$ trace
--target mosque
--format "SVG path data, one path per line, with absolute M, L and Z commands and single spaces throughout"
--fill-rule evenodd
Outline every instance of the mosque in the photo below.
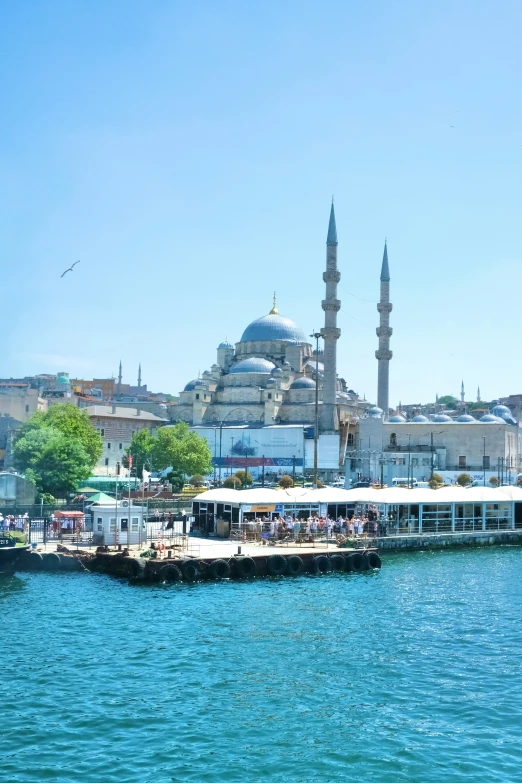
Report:
M 327 289 L 322 305 L 325 315 L 325 325 L 316 339 L 316 347 L 295 322 L 279 313 L 275 295 L 271 310 L 248 325 L 235 346 L 226 340 L 218 345 L 216 362 L 198 378 L 187 383 L 180 395 L 180 401 L 173 411 L 172 418 L 195 426 L 220 424 L 265 426 L 299 424 L 314 425 L 316 388 L 317 383 L 320 433 L 340 433 L 369 407 L 337 372 L 336 352 L 340 331 L 337 327 L 337 315 L 341 304 L 337 297 L 337 284 L 341 278 L 337 266 L 337 236 L 334 207 L 332 203 L 327 236 L 326 271 L 322 274 Z M 324 349 L 318 347 L 319 337 L 323 339 Z

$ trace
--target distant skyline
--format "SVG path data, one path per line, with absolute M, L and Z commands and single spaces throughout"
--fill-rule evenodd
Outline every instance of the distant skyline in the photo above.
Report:
M 0 151 L 0 202 L 4 299 L 0 375 L 6 377 L 64 370 L 72 376 L 116 376 L 121 358 L 125 383 L 136 383 L 139 362 L 148 388 L 174 394 L 215 361 L 217 344 L 226 337 L 236 343 L 249 322 L 269 312 L 275 288 L 279 312 L 297 322 L 308 335 L 323 324 L 325 246 L 331 195 L 335 195 L 340 270 L 338 372 L 363 397 L 376 401 L 379 276 L 385 236 L 388 242 L 391 312 L 390 405 L 432 401 L 437 393 L 459 395 L 463 377 L 468 400 L 475 400 L 478 385 L 484 400 L 522 391 L 516 350 L 520 319 L 517 297 L 521 252 L 518 231 L 521 209 L 522 140 L 520 2 L 442 1 L 434 5 L 407 0 L 364 4 L 335 0 L 253 4 L 205 0 L 190 5 L 172 0 L 76 3 L 6 4 L 1 28 L 3 116 Z M 73 273 L 59 276 L 79 258 Z

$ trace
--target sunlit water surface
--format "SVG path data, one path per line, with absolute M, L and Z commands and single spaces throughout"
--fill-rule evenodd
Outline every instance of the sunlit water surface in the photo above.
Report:
M 522 642 L 522 549 L 505 548 L 480 551 L 428 553 L 386 557 L 381 572 L 368 575 L 335 575 L 237 583 L 137 587 L 105 576 L 81 574 L 25 574 L 0 582 L 1 640 L 0 781 L 157 782 L 272 781 L 276 783 L 347 781 L 509 781 L 522 780 L 522 679 L 520 669 Z

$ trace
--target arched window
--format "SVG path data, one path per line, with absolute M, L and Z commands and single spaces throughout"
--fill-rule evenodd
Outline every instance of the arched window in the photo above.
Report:
M 397 437 L 395 433 L 391 433 L 390 438 L 390 446 L 395 447 L 397 446 Z

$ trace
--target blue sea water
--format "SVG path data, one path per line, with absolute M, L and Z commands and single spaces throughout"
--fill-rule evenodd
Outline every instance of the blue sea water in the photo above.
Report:
M 27 573 L 0 582 L 1 641 L 0 694 L 0 781 L 139 783 L 270 781 L 277 783 L 367 781 L 470 781 L 511 783 L 522 778 L 522 680 L 519 669 L 522 646 L 522 548 L 497 548 L 478 551 L 428 552 L 386 557 L 381 571 L 366 575 L 333 575 L 212 584 L 135 586 L 102 575 Z

